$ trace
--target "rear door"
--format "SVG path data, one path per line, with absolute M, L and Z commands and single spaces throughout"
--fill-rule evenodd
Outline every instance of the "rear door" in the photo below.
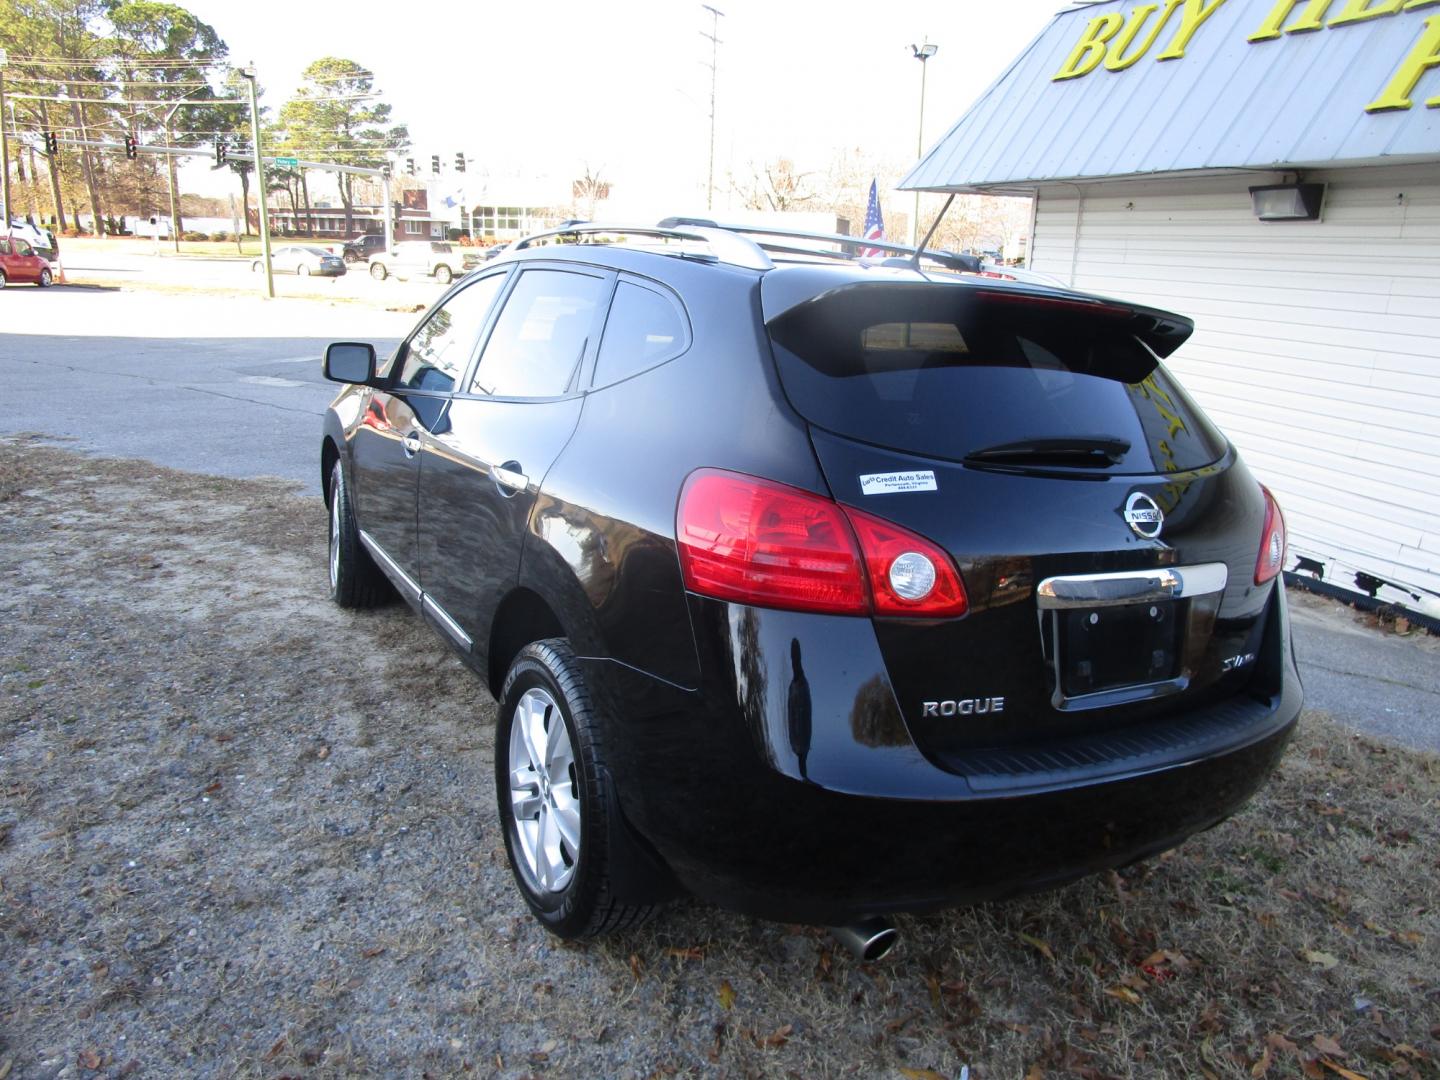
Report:
M 605 271 L 569 266 L 530 265 L 518 273 L 493 324 L 470 380 L 452 400 L 446 424 L 428 435 L 420 482 L 419 541 L 422 584 L 433 615 L 464 646 L 481 658 L 488 655 L 490 629 L 499 602 L 517 578 L 529 517 L 544 477 L 576 427 L 581 412 L 580 373 L 594 351 L 614 276 Z
M 1064 295 L 963 284 L 864 284 L 825 292 L 769 322 L 780 377 L 791 403 L 809 421 L 818 458 L 836 500 L 913 529 L 949 550 L 961 570 L 971 605 L 965 618 L 929 623 L 877 619 L 876 626 L 900 709 L 921 746 L 939 750 L 1017 744 L 1111 728 L 1214 698 L 1245 677 L 1236 658 L 1254 654 L 1269 586 L 1252 585 L 1264 516 L 1264 497 L 1225 441 L 1162 366 L 1146 339 L 1172 349 L 1189 329 L 1178 317 Z

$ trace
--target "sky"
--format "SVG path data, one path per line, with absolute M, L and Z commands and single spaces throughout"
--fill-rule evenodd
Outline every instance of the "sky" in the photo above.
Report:
M 328 54 L 354 60 L 372 70 L 395 119 L 408 124 L 416 164 L 428 175 L 430 155 L 440 154 L 447 176 L 459 151 L 472 160 L 465 179 L 473 203 L 481 185 L 501 203 L 538 187 L 568 200 L 570 179 L 590 171 L 613 183 L 626 202 L 664 203 L 686 213 L 704 206 L 710 146 L 710 13 L 696 0 L 614 0 L 607 5 L 566 0 L 533 0 L 526 4 L 356 0 L 344 5 L 271 0 L 189 0 L 185 5 L 220 33 L 235 64 L 254 62 L 272 109 L 291 94 L 308 62 Z M 926 66 L 925 147 L 932 146 L 1042 29 L 1067 0 L 809 0 L 714 0 L 719 11 L 714 174 L 717 193 L 754 166 L 786 156 L 803 168 L 824 169 L 841 152 L 854 149 L 883 160 L 915 160 L 922 69 L 908 46 L 928 40 L 939 47 Z M 202 194 L 229 192 L 223 175 L 196 166 L 187 172 L 186 189 Z

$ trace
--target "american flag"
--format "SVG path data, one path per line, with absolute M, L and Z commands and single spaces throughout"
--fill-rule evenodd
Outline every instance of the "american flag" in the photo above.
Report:
M 872 178 L 865 221 L 864 239 L 869 240 L 876 240 L 883 241 L 885 237 L 884 226 L 878 198 L 876 181 Z M 875 248 L 862 248 L 860 252 L 861 257 L 871 257 L 880 255 L 882 250 Z

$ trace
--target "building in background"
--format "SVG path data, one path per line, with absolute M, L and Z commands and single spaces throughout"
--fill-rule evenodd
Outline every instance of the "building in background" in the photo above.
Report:
M 1195 336 L 1168 362 L 1278 496 L 1288 516 L 1290 566 L 1337 586 L 1440 616 L 1440 311 L 1440 4 L 1432 0 L 1107 0 L 1063 10 L 901 182 L 908 189 L 1032 195 L 1035 199 L 1028 264 L 1085 290 L 1167 307 L 1195 318 Z

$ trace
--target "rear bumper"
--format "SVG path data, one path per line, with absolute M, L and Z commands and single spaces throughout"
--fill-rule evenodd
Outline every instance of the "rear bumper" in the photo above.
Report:
M 614 664 L 592 661 L 592 680 L 620 722 L 609 754 L 625 818 L 689 892 L 720 906 L 772 919 L 834 924 L 877 913 L 945 907 L 1039 890 L 1168 849 L 1240 809 L 1273 770 L 1297 721 L 1303 697 L 1290 649 L 1283 594 L 1276 589 L 1256 691 L 1181 716 L 1095 738 L 932 761 L 914 745 L 896 711 L 865 620 L 821 618 L 694 600 L 705 678 L 700 692 L 686 693 Z

